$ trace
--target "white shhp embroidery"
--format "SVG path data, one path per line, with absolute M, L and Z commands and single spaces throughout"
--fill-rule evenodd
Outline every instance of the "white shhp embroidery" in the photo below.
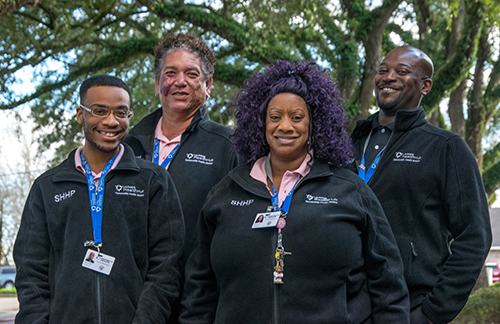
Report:
M 248 206 L 254 202 L 254 199 L 250 199 L 246 200 L 233 200 L 231 201 L 231 205 L 236 206 L 242 207 L 244 206 Z
M 76 190 L 70 190 L 68 191 L 54 196 L 54 201 L 57 203 L 66 199 L 68 199 L 72 197 L 75 194 Z

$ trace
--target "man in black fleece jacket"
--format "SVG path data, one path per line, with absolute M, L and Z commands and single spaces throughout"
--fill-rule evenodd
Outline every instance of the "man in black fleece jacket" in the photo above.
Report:
M 130 109 L 130 90 L 120 79 L 105 75 L 98 75 L 86 80 L 80 88 L 80 104 L 77 108 L 77 119 L 85 130 L 85 145 L 72 152 L 64 162 L 40 176 L 33 185 L 26 203 L 14 249 L 14 258 L 17 268 L 16 285 L 20 307 L 15 323 L 145 323 L 167 323 L 172 313 L 171 306 L 179 294 L 180 268 L 179 262 L 184 242 L 184 223 L 177 193 L 167 171 L 149 162 L 137 159 L 129 146 L 120 144 L 126 133 L 132 113 Z
M 472 153 L 464 141 L 457 135 L 427 123 L 424 110 L 420 105 L 420 99 L 432 89 L 433 64 L 429 57 L 420 50 L 409 46 L 402 46 L 388 53 L 382 62 L 374 79 L 375 93 L 380 111 L 365 120 L 358 121 L 352 136 L 356 149 L 356 161 L 359 167 L 358 175 L 366 181 L 380 200 L 396 238 L 405 268 L 405 278 L 411 296 L 411 324 L 448 324 L 463 308 L 482 268 L 491 243 L 491 233 L 488 206 L 480 172 Z
M 230 128 L 210 120 L 205 103 L 210 95 L 216 61 L 212 52 L 203 40 L 193 35 L 180 33 L 169 35 L 160 41 L 155 50 L 154 72 L 155 76 L 155 90 L 160 99 L 161 107 L 144 118 L 131 130 L 125 141 L 134 151 L 136 156 L 163 166 L 168 169 L 179 195 L 185 221 L 186 233 L 186 241 L 181 266 L 183 266 L 194 247 L 194 229 L 206 197 L 211 188 L 216 184 L 231 170 L 241 162 L 231 148 L 230 136 L 232 132 Z M 179 300 L 173 312 L 179 312 Z M 170 323 L 176 323 L 176 315 Z

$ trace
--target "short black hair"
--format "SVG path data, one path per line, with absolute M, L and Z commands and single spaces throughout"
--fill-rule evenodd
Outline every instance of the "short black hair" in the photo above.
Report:
M 98 86 L 103 86 L 118 87 L 124 89 L 129 95 L 131 98 L 131 92 L 129 88 L 124 81 L 116 77 L 108 75 L 96 75 L 87 79 L 81 84 L 79 93 L 80 95 L 80 103 L 83 102 L 87 94 L 87 92 L 90 88 Z

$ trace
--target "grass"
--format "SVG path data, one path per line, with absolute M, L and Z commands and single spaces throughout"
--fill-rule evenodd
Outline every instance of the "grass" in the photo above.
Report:
M 4 288 L 0 288 L 0 294 L 14 294 L 16 293 L 16 289 L 15 288 L 9 289 Z

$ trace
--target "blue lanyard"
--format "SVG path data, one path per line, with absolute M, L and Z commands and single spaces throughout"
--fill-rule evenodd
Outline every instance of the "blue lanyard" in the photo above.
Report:
M 290 192 L 286 196 L 282 206 L 280 210 L 279 203 L 278 193 L 274 185 L 272 177 L 272 172 L 270 163 L 269 158 L 266 160 L 265 167 L 267 176 L 269 179 L 271 183 L 273 191 L 271 199 L 273 208 L 274 207 L 274 212 L 281 210 L 283 213 L 287 214 L 290 206 L 293 193 L 296 186 L 300 178 L 300 175 L 298 176 L 296 181 Z
M 277 191 L 271 179 L 271 183 L 273 191 L 273 192 L 271 200 L 272 200 L 272 204 L 274 207 L 274 211 L 276 211 L 281 210 L 283 213 L 288 214 L 288 210 L 289 210 L 293 193 L 296 186 L 299 180 L 300 176 L 299 174 L 295 183 L 290 192 L 286 196 L 282 206 L 280 209 L 278 208 L 279 204 L 278 192 Z
M 111 159 L 107 163 L 101 174 L 96 191 L 94 178 L 91 170 L 89 166 L 82 153 L 80 151 L 81 160 L 86 174 L 91 208 L 92 221 L 94 236 L 94 245 L 100 246 L 102 242 L 101 234 L 102 226 L 102 212 L 104 192 L 105 178 L 106 175 L 116 159 L 119 153 L 118 153 Z
M 366 148 L 365 151 L 364 151 L 360 167 L 358 171 L 358 176 L 366 182 L 364 183 L 368 183 L 372 176 L 379 162 L 380 158 L 382 154 L 385 149 L 385 146 L 379 153 L 374 160 L 368 169 L 369 170 L 366 170 L 365 161 Z
M 157 137 L 156 139 L 155 137 L 154 150 L 153 159 L 153 163 L 154 163 L 159 165 L 159 150 L 160 142 Z M 162 167 L 164 168 L 168 167 L 167 166 L 171 161 L 174 155 L 180 144 L 179 142 L 175 147 L 165 159 L 161 164 Z

